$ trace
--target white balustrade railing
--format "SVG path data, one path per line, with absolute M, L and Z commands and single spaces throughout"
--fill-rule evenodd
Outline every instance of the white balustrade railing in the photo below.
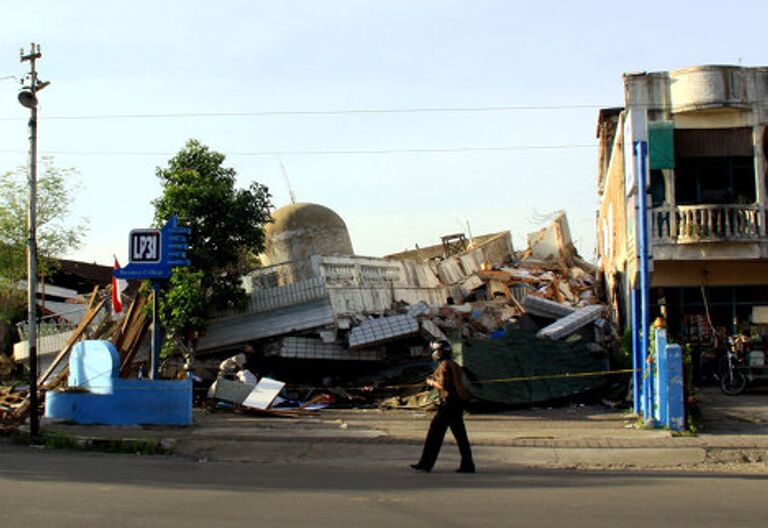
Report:
M 768 236 L 766 232 L 766 209 L 755 205 L 693 205 L 689 206 L 665 206 L 652 209 L 650 221 L 652 238 L 658 243 L 683 243 L 766 240 Z

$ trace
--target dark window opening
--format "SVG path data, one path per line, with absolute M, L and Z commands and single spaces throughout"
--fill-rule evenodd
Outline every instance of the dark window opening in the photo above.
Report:
M 768 129 L 763 129 L 763 153 L 764 159 L 768 160 Z M 764 175 L 765 185 L 768 190 L 768 169 L 766 169 L 766 173 Z
M 650 170 L 650 190 L 652 203 L 652 207 L 656 208 L 662 205 L 666 198 L 666 194 L 665 179 L 662 170 L 656 169 Z
M 706 204 L 746 204 L 755 203 L 756 195 L 753 158 L 746 156 L 729 156 L 727 157 L 694 157 L 678 159 L 675 177 L 675 192 L 676 200 L 679 205 Z

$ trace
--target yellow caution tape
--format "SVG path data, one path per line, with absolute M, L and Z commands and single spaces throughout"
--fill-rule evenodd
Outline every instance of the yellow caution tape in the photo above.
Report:
M 578 373 L 569 373 L 548 375 L 501 378 L 482 380 L 470 380 L 470 384 L 484 384 L 534 381 L 562 379 L 592 377 L 625 374 L 639 372 L 641 369 L 623 369 L 619 370 L 586 372 Z M 366 387 L 349 387 L 344 390 L 371 390 L 372 388 L 388 390 L 409 388 L 416 387 L 422 387 L 424 382 L 398 385 L 391 385 L 380 387 L 364 386 Z M 300 387 L 306 389 L 315 389 L 320 390 L 325 389 L 329 389 L 329 387 Z

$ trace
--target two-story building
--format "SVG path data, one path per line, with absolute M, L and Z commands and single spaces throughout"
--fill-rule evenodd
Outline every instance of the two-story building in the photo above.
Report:
M 617 321 L 626 326 L 632 288 L 636 286 L 639 266 L 638 201 L 633 174 L 632 139 L 648 138 L 647 210 L 650 269 L 650 316 L 665 315 L 672 338 L 695 346 L 695 371 L 698 382 L 708 374 L 707 351 L 713 347 L 715 335 L 722 339 L 739 331 L 768 334 L 766 315 L 768 303 L 768 134 L 768 67 L 700 66 L 665 72 L 625 74 L 625 107 L 600 110 L 597 134 L 600 148 L 598 186 L 600 202 L 597 218 L 599 264 L 605 278 L 606 290 Z

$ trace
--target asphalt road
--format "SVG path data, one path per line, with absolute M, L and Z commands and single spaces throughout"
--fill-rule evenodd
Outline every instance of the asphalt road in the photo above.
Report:
M 390 467 L 382 463 L 328 464 L 249 464 L 202 462 L 174 458 L 53 451 L 0 444 L 0 524 L 3 528 L 28 527 L 170 527 L 179 528 L 247 526 L 252 527 L 425 527 L 504 526 L 633 527 L 664 526 L 727 527 L 765 526 L 768 509 L 768 475 L 591 472 L 520 469 L 486 470 L 473 475 L 455 474 L 446 468 L 430 474 L 416 473 L 406 467 Z

